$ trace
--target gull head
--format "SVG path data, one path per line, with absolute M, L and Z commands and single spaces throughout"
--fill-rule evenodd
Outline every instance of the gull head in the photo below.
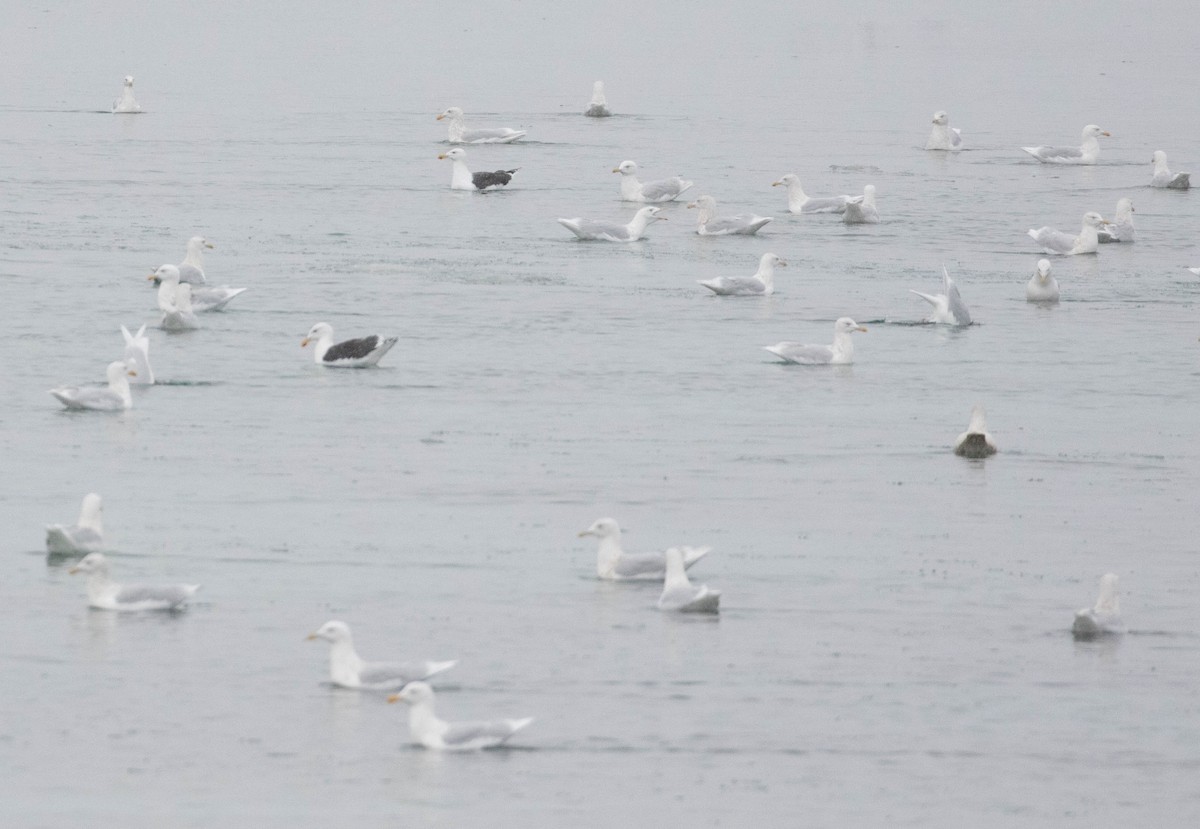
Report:
M 168 264 L 163 264 L 147 277 L 147 281 L 153 281 L 157 284 L 163 282 L 173 283 L 178 283 L 180 278 L 179 268 L 174 265 Z
M 438 156 L 438 158 L 442 160 L 447 159 L 458 161 L 464 159 L 466 154 L 463 149 L 456 147 Z
M 1051 262 L 1047 259 L 1043 258 L 1038 261 L 1036 268 L 1037 275 L 1042 282 L 1049 278 L 1051 270 Z
M 772 186 L 789 186 L 793 183 L 798 181 L 798 177 L 794 174 L 789 173 L 783 176 L 777 181 L 773 182 Z
M 1111 133 L 1101 129 L 1098 125 L 1091 124 L 1084 127 L 1083 134 L 1084 138 L 1097 138 L 1102 136 L 1107 137 L 1111 137 Z
M 707 210 L 711 211 L 715 210 L 716 204 L 715 198 L 707 195 L 703 195 L 696 198 L 697 199 L 687 205 L 687 209 L 697 208 L 703 210 Z
M 213 249 L 214 245 L 208 241 L 204 236 L 194 236 L 189 239 L 188 244 L 188 248 L 197 250 L 201 248 Z
M 1104 217 L 1093 211 L 1089 211 L 1083 215 L 1083 224 L 1092 227 L 1099 229 L 1103 226 L 1112 223 L 1102 218 Z
M 136 371 L 131 365 L 124 361 L 114 361 L 107 366 L 106 373 L 106 378 L 110 384 L 119 383 L 126 376 L 137 376 Z
M 841 317 L 835 323 L 835 332 L 838 334 L 848 334 L 855 331 L 864 332 L 868 330 L 866 327 L 858 325 L 852 318 L 846 317 Z
M 1135 212 L 1131 198 L 1123 198 L 1118 201 L 1116 208 L 1116 216 L 1118 220 L 1125 218 L 1129 218 L 1132 213 Z
M 1152 156 L 1152 162 L 1156 167 L 1160 165 L 1164 166 L 1167 164 L 1167 160 L 1165 152 L 1157 149 Z
M 424 703 L 432 703 L 434 696 L 433 689 L 427 683 L 420 681 L 414 681 L 405 685 L 399 692 L 388 697 L 387 702 L 392 703 L 402 701 L 412 705 Z
M 351 636 L 349 627 L 343 622 L 335 620 L 327 622 L 318 629 L 307 636 L 306 640 L 310 641 L 322 639 L 331 643 L 335 643 L 341 641 L 349 641 Z
M 765 265 L 770 265 L 776 267 L 787 267 L 787 261 L 773 253 L 767 253 L 762 256 L 760 264 Z
M 944 125 L 948 124 L 948 114 L 944 111 L 938 111 L 933 115 L 932 123 L 939 125 Z
M 108 573 L 108 562 L 106 558 L 102 553 L 94 552 L 87 555 L 68 570 L 68 573 L 73 575 L 79 573 L 89 574 L 95 572 L 104 573 Z
M 636 163 L 631 160 L 625 160 L 616 167 L 612 169 L 612 173 L 619 173 L 623 175 L 632 175 L 636 174 L 638 168 Z
M 315 341 L 327 336 L 332 337 L 333 328 L 327 323 L 323 322 L 319 322 L 313 326 L 305 337 L 301 340 L 301 346 L 306 347 L 310 341 Z
M 449 107 L 436 117 L 436 120 L 442 120 L 446 118 L 459 119 L 463 117 L 463 110 L 458 107 Z
M 134 83 L 134 76 L 127 75 L 124 79 L 124 86 L 128 87 L 132 87 Z
M 661 215 L 661 208 L 650 206 L 640 208 L 634 218 L 639 216 L 643 217 L 648 221 L 661 220 L 666 221 L 668 220 L 666 216 Z
M 578 537 L 592 536 L 601 539 L 619 537 L 621 532 L 618 522 L 614 519 L 605 517 L 598 519 L 588 528 L 578 533 Z

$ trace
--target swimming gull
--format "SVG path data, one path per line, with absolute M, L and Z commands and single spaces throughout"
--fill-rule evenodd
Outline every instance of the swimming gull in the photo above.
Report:
M 65 386 L 52 389 L 48 392 L 56 398 L 69 410 L 119 411 L 131 408 L 133 404 L 127 376 L 134 376 L 135 371 L 131 369 L 122 361 L 116 361 L 109 364 L 106 370 L 107 387 L 91 386 L 83 387 Z
M 932 121 L 933 125 L 925 146 L 925 150 L 952 151 L 960 151 L 962 147 L 961 133 L 959 129 L 949 127 L 948 114 L 944 111 L 939 111 L 934 114 Z
M 661 580 L 666 572 L 665 552 L 630 554 L 624 552 L 621 545 L 621 529 L 613 518 L 599 518 L 588 528 L 578 533 L 579 537 L 591 536 L 598 539 L 597 574 L 601 580 Z M 710 552 L 710 547 L 682 547 L 685 568 L 690 567 Z
M 1030 302 L 1040 302 L 1053 303 L 1059 301 L 1060 293 L 1057 281 L 1051 274 L 1051 264 L 1049 260 L 1043 258 L 1038 261 L 1035 272 L 1026 285 L 1026 299 Z
M 971 459 L 980 459 L 988 457 L 996 453 L 997 448 L 987 430 L 984 408 L 980 405 L 975 405 L 972 410 L 969 424 L 966 431 L 958 436 L 955 443 L 954 454 Z
M 120 326 L 125 345 L 124 350 L 124 359 L 127 365 L 134 370 L 134 384 L 154 384 L 154 374 L 150 363 L 148 354 L 150 343 L 145 334 L 146 327 L 143 323 L 136 335 L 130 333 L 124 325 Z
M 142 585 L 121 585 L 111 581 L 109 561 L 101 552 L 91 552 L 68 571 L 70 574 L 83 573 L 87 575 L 87 592 L 90 606 L 99 609 L 122 611 L 163 610 L 178 610 L 200 589 L 200 585 L 186 584 Z
M 663 590 L 656 605 L 660 610 L 680 612 L 700 612 L 715 613 L 719 612 L 720 591 L 712 590 L 706 585 L 696 586 L 690 582 L 686 573 L 684 554 L 680 548 L 672 547 L 665 551 L 666 567 Z
M 1076 612 L 1071 631 L 1077 638 L 1086 639 L 1107 635 L 1123 634 L 1127 631 L 1120 615 L 1118 593 L 1117 595 L 1118 579 L 1114 573 L 1108 573 L 1101 578 L 1100 591 L 1094 607 L 1082 609 Z
M 834 342 L 830 345 L 811 345 L 793 341 L 785 341 L 763 348 L 788 362 L 807 365 L 848 364 L 853 362 L 854 347 L 850 335 L 855 331 L 866 332 L 868 328 L 858 325 L 852 318 L 842 317 L 835 322 L 834 331 Z
M 134 80 L 133 76 L 125 76 L 121 93 L 121 97 L 113 102 L 112 109 L 112 114 L 135 114 L 141 112 L 141 107 L 135 99 L 133 95 L 133 88 Z
M 214 249 L 214 245 L 203 236 L 194 236 L 189 239 L 186 245 L 186 253 L 185 258 L 178 268 L 180 276 L 178 281 L 196 286 L 204 285 L 207 281 L 203 263 L 203 249 Z
M 1093 124 L 1084 126 L 1081 137 L 1082 142 L 1080 147 L 1058 147 L 1052 146 L 1022 147 L 1021 149 L 1043 163 L 1092 165 L 1096 163 L 1100 150 L 1098 137 L 1102 136 L 1109 137 L 1110 133 L 1101 129 L 1099 126 Z
M 164 264 L 146 278 L 158 284 L 157 304 L 163 315 L 159 325 L 165 330 L 175 332 L 199 329 L 199 323 L 195 315 L 191 300 L 192 284 L 180 283 L 180 271 L 175 265 Z
M 1153 171 L 1151 187 L 1181 190 L 1187 190 L 1190 186 L 1190 173 L 1185 172 L 1173 173 L 1169 170 L 1165 152 L 1160 150 L 1154 152 L 1152 157 Z
M 320 322 L 313 326 L 301 342 L 301 347 L 306 347 L 311 342 L 315 341 L 314 352 L 314 363 L 331 367 L 363 368 L 376 365 L 385 354 L 394 346 L 398 339 L 396 336 L 386 337 L 375 335 L 349 340 L 334 344 L 332 327 L 328 323 Z
M 844 211 L 842 221 L 846 224 L 854 224 L 865 223 L 869 224 L 880 223 L 879 215 L 876 204 L 876 189 L 874 185 L 869 184 L 864 187 L 864 192 L 862 196 L 854 197 L 848 200 Z
M 1133 220 L 1134 207 L 1130 198 L 1121 198 L 1117 204 L 1114 220 L 1110 225 L 1099 230 L 1097 235 L 1099 243 L 1129 243 L 1135 241 L 1135 230 Z
M 667 217 L 659 215 L 661 208 L 649 206 L 639 209 L 627 225 L 597 220 L 578 218 L 568 219 L 560 218 L 556 220 L 580 239 L 619 242 L 632 242 L 641 239 L 650 223 L 657 220 L 666 221 Z
M 773 277 L 775 267 L 787 267 L 787 262 L 773 253 L 765 253 L 760 259 L 758 270 L 751 277 L 718 277 L 714 279 L 697 281 L 702 285 L 718 295 L 729 296 L 768 296 L 774 293 Z
M 476 144 L 511 143 L 525 136 L 528 132 L 504 128 L 468 130 L 464 128 L 463 119 L 464 114 L 462 109 L 458 107 L 450 107 L 436 117 L 436 121 L 446 119 L 448 123 L 448 142 L 455 144 Z
M 584 114 L 585 116 L 598 118 L 609 117 L 613 114 L 608 110 L 603 81 L 594 81 L 592 96 L 589 107 Z
M 414 661 L 398 663 L 380 662 L 367 662 L 361 659 L 355 650 L 349 626 L 343 622 L 334 620 L 326 623 L 307 637 L 309 641 L 321 639 L 330 643 L 330 677 L 333 684 L 347 688 L 369 690 L 396 690 L 413 681 L 427 678 L 451 668 L 457 664 L 457 660 L 443 661 Z
M 426 682 L 414 681 L 405 686 L 401 691 L 388 697 L 388 703 L 403 701 L 410 705 L 409 716 L 410 733 L 416 742 L 429 749 L 451 751 L 464 751 L 485 749 L 499 746 L 534 721 L 533 717 L 518 719 L 503 719 L 475 722 L 447 722 L 437 717 L 434 708 L 434 691 Z
M 511 181 L 512 177 L 520 168 L 487 172 L 472 173 L 467 167 L 464 160 L 466 155 L 465 151 L 457 147 L 437 157 L 442 160 L 447 159 L 452 160 L 452 174 L 451 189 L 474 191 L 482 191 L 489 188 L 505 186 Z
M 103 509 L 101 495 L 89 492 L 83 499 L 77 524 L 70 526 L 46 525 L 46 546 L 49 554 L 77 554 L 86 553 L 102 549 L 103 545 Z
M 717 216 L 715 198 L 704 194 L 686 207 L 698 209 L 698 219 L 697 234 L 702 235 L 752 235 L 774 219 L 751 214 L 740 214 L 729 216 Z
M 1095 212 L 1089 212 L 1083 215 L 1081 232 L 1073 237 L 1061 231 L 1045 226 L 1036 230 L 1030 229 L 1026 233 L 1039 244 L 1047 254 L 1074 255 L 1096 253 L 1099 245 L 1098 233 L 1101 228 L 1110 223 Z
M 922 298 L 934 308 L 931 315 L 926 321 L 931 323 L 967 326 L 972 322 L 970 314 L 961 297 L 957 287 L 948 274 L 948 270 L 943 265 L 943 293 L 932 295 L 913 290 L 909 291 Z
M 831 197 L 809 197 L 804 191 L 798 177 L 794 174 L 788 173 L 775 182 L 771 186 L 787 186 L 788 208 L 792 214 L 823 213 L 835 213 L 840 214 L 845 212 L 846 205 L 852 198 L 847 195 L 843 195 Z
M 620 189 L 622 200 L 634 202 L 659 203 L 673 200 L 693 186 L 693 182 L 685 180 L 679 176 L 643 183 L 639 182 L 637 176 L 638 166 L 633 160 L 625 160 L 617 167 L 613 168 L 612 173 L 621 173 Z

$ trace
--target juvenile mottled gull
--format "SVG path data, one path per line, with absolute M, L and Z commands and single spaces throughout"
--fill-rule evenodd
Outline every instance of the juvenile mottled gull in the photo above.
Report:
M 1022 147 L 1021 149 L 1043 163 L 1092 165 L 1096 163 L 1100 151 L 1100 147 L 1097 139 L 1101 136 L 1109 137 L 1110 133 L 1095 125 L 1088 125 L 1083 128 L 1080 147 L 1060 147 L 1052 146 Z
M 666 561 L 664 552 L 633 554 L 624 553 L 621 546 L 621 529 L 613 518 L 602 518 L 597 520 L 588 528 L 578 533 L 579 537 L 593 536 L 599 540 L 597 556 L 597 574 L 600 579 L 611 580 L 660 580 L 666 572 Z M 685 568 L 690 567 L 710 552 L 710 547 L 682 547 Z
M 763 348 L 788 362 L 807 365 L 848 364 L 853 362 L 854 347 L 850 337 L 852 331 L 867 332 L 866 328 L 858 325 L 852 318 L 844 317 L 837 320 L 834 327 L 834 342 L 830 345 L 813 345 L 792 341 L 785 341 Z
M 534 721 L 532 717 L 520 719 L 503 719 L 475 722 L 447 722 L 437 717 L 434 708 L 434 691 L 426 682 L 414 681 L 405 686 L 400 692 L 388 697 L 388 703 L 403 701 L 409 704 L 409 722 L 410 732 L 415 741 L 426 748 L 437 750 L 454 751 L 478 750 L 499 746 Z
M 966 432 L 960 434 L 956 440 L 954 451 L 956 455 L 972 459 L 980 459 L 988 457 L 996 453 L 997 449 L 987 429 L 984 408 L 980 405 L 975 405 L 972 411 L 970 421 Z
M 120 411 L 131 408 L 132 404 L 131 392 L 127 377 L 134 375 L 134 370 L 127 367 L 124 361 L 116 361 L 109 364 L 106 370 L 107 387 L 91 386 L 84 387 L 64 386 L 53 389 L 49 392 L 69 410 Z
M 774 219 L 751 214 L 740 214 L 729 216 L 717 216 L 715 198 L 704 194 L 686 207 L 698 209 L 698 219 L 697 234 L 702 235 L 752 235 Z
M 362 368 L 376 365 L 381 359 L 397 342 L 397 337 L 383 337 L 375 335 L 349 340 L 334 344 L 332 326 L 324 322 L 319 322 L 313 326 L 308 334 L 301 342 L 301 347 L 306 347 L 311 342 L 315 342 L 314 351 L 314 363 L 331 367 Z
M 136 335 L 130 333 L 124 325 L 119 326 L 124 340 L 124 358 L 126 365 L 134 371 L 134 383 L 152 385 L 155 381 L 148 354 L 150 342 L 145 333 L 147 326 L 143 324 L 139 329 Z
M 556 220 L 579 238 L 585 240 L 599 240 L 617 242 L 631 242 L 642 239 L 650 222 L 658 220 L 666 221 L 667 217 L 659 215 L 661 208 L 649 206 L 638 209 L 629 224 L 625 225 L 597 220 L 578 218 L 568 219 L 560 218 Z
M 1114 221 L 1107 226 L 1099 230 L 1097 234 L 1098 242 L 1102 244 L 1109 243 L 1130 243 L 1135 241 L 1135 230 L 1133 220 L 1134 207 L 1130 198 L 1121 198 L 1117 203 Z
M 665 179 L 642 183 L 637 178 L 638 165 L 632 160 L 625 160 L 617 167 L 611 172 L 621 174 L 620 189 L 622 199 L 626 201 L 652 203 L 659 203 L 673 200 L 693 186 L 693 182 L 685 180 L 677 176 Z
M 528 133 L 521 131 L 506 128 L 480 129 L 470 130 L 465 129 L 463 122 L 464 111 L 458 107 L 450 107 L 436 117 L 436 120 L 448 120 L 448 143 L 463 144 L 509 143 L 519 140 Z
M 719 609 L 720 591 L 712 590 L 705 585 L 695 586 L 688 580 L 683 552 L 680 548 L 672 547 L 665 551 L 666 568 L 664 579 L 664 587 L 657 603 L 658 608 L 665 611 L 718 613 Z
M 133 88 L 134 80 L 133 76 L 125 76 L 120 97 L 112 103 L 112 113 L 117 114 L 135 114 L 141 112 L 141 107 L 135 99 L 133 95 Z
M 879 223 L 880 219 L 876 203 L 876 189 L 874 185 L 869 184 L 864 187 L 864 192 L 862 196 L 852 198 L 847 201 L 842 220 L 846 224 L 871 223 L 869 224 Z
M 46 525 L 46 542 L 47 552 L 56 555 L 89 553 L 103 548 L 103 509 L 101 495 L 89 492 L 83 499 L 79 518 L 76 524 L 71 526 L 53 525 Z
M 1026 297 L 1028 302 L 1042 302 L 1051 303 L 1059 301 L 1060 293 L 1057 281 L 1051 274 L 1051 262 L 1046 259 L 1039 259 L 1035 272 L 1026 285 Z
M 396 690 L 413 681 L 425 679 L 449 669 L 457 664 L 457 660 L 443 661 L 415 661 L 394 663 L 384 662 L 367 662 L 361 659 L 355 650 L 350 630 L 346 623 L 334 620 L 326 623 L 307 637 L 309 641 L 320 639 L 330 642 L 330 677 L 333 684 L 347 688 L 369 690 Z
M 1047 254 L 1074 255 L 1096 253 L 1099 245 L 1098 233 L 1101 228 L 1110 223 L 1095 212 L 1089 212 L 1083 215 L 1081 232 L 1076 237 L 1046 226 L 1038 229 L 1028 229 L 1027 234 L 1039 244 Z
M 92 551 L 67 572 L 71 574 L 87 573 L 87 592 L 90 606 L 100 609 L 123 611 L 162 610 L 178 610 L 200 589 L 200 585 L 182 584 L 152 585 L 120 585 L 110 580 L 110 568 L 107 558 L 101 553 Z
M 1185 172 L 1173 173 L 1168 169 L 1166 154 L 1162 150 L 1154 152 L 1152 157 L 1153 171 L 1151 187 L 1183 190 L 1187 190 L 1190 186 L 1190 173 Z
M 459 190 L 480 191 L 495 187 L 505 186 L 511 181 L 512 177 L 520 168 L 483 172 L 472 173 L 465 164 L 466 151 L 456 147 L 437 157 L 441 160 L 452 159 L 452 174 L 451 189 Z
M 944 111 L 939 111 L 934 114 L 932 121 L 933 125 L 925 146 L 925 150 L 958 151 L 962 149 L 961 130 L 949 127 L 948 114 Z
M 947 269 L 943 265 L 943 294 L 932 295 L 913 290 L 909 291 L 920 297 L 930 304 L 933 308 L 931 315 L 926 321 L 931 323 L 964 326 L 970 325 L 972 321 L 969 311 L 965 305 L 953 280 L 949 277 Z
M 604 89 L 603 81 L 594 81 L 592 97 L 588 109 L 584 112 L 585 116 L 599 118 L 612 116 L 612 112 L 608 109 Z
M 804 191 L 798 177 L 794 174 L 788 173 L 775 182 L 771 186 L 783 186 L 787 187 L 788 207 L 790 213 L 797 214 L 820 213 L 844 213 L 847 204 L 852 198 L 846 194 L 832 197 L 809 197 Z
M 697 281 L 702 285 L 718 295 L 731 296 L 761 296 L 774 294 L 773 279 L 775 267 L 786 267 L 787 262 L 773 253 L 762 254 L 757 272 L 751 277 L 718 277 L 714 279 Z
M 1082 609 L 1076 612 L 1072 628 L 1073 634 L 1078 638 L 1084 639 L 1107 635 L 1123 634 L 1127 630 L 1121 618 L 1117 591 L 1118 579 L 1114 573 L 1108 573 L 1102 577 L 1099 595 L 1094 607 Z

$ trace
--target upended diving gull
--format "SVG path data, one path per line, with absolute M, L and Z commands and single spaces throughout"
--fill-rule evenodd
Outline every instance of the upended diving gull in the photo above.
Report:
M 46 525 L 46 542 L 47 552 L 54 555 L 71 554 L 84 554 L 103 549 L 103 509 L 101 495 L 89 492 L 83 499 L 78 522 L 72 526 L 54 525 Z
M 774 293 L 773 276 L 775 267 L 787 267 L 787 262 L 773 253 L 765 253 L 760 259 L 758 270 L 751 277 L 719 277 L 709 280 L 701 280 L 697 282 L 717 295 L 728 296 L 768 296 Z
M 1043 163 L 1092 165 L 1096 163 L 1100 150 L 1098 138 L 1102 136 L 1109 137 L 1110 133 L 1101 129 L 1098 125 L 1091 124 L 1084 127 L 1081 136 L 1081 147 L 1062 147 L 1050 146 L 1022 147 L 1021 149 Z
M 519 168 L 489 172 L 480 172 L 472 173 L 465 164 L 466 153 L 463 149 L 456 147 L 437 157 L 441 160 L 448 159 L 452 161 L 452 172 L 451 189 L 457 190 L 480 191 L 495 187 L 501 187 L 507 185 Z
M 962 147 L 961 130 L 949 126 L 948 114 L 944 111 L 939 111 L 934 114 L 932 121 L 933 125 L 925 146 L 925 150 L 950 151 L 960 151 Z
M 449 669 L 457 664 L 457 660 L 444 661 L 376 662 L 367 662 L 361 659 L 355 650 L 349 626 L 343 622 L 334 620 L 328 622 L 306 637 L 309 641 L 321 639 L 330 643 L 330 676 L 332 684 L 347 688 L 367 690 L 398 690 L 411 681 L 425 679 Z
M 975 405 L 972 410 L 971 416 L 967 430 L 958 436 L 955 443 L 954 454 L 971 459 L 980 459 L 988 457 L 996 453 L 997 448 L 987 430 L 985 412 L 981 405 Z
M 845 212 L 846 205 L 852 198 L 847 195 L 842 195 L 830 197 L 809 197 L 802 188 L 799 178 L 794 174 L 788 173 L 775 182 L 771 186 L 783 186 L 787 187 L 788 207 L 790 213 L 797 214 L 820 213 L 835 213 L 840 214 Z
M 134 370 L 129 368 L 124 361 L 116 361 L 109 364 L 106 371 L 107 387 L 91 386 L 84 387 L 64 386 L 53 389 L 49 392 L 69 410 L 122 411 L 132 407 L 131 393 L 127 377 L 134 375 Z
M 101 552 L 91 552 L 68 571 L 70 574 L 83 573 L 87 575 L 87 592 L 90 606 L 99 609 L 122 611 L 163 610 L 178 610 L 200 589 L 200 585 L 186 584 L 142 585 L 121 585 L 111 581 L 109 561 Z
M 1130 243 L 1135 241 L 1135 230 L 1133 220 L 1134 207 L 1130 198 L 1122 198 L 1117 202 L 1115 218 L 1109 225 L 1099 229 L 1097 234 L 1098 242 L 1102 244 L 1111 243 Z
M 932 306 L 933 310 L 926 322 L 938 324 L 945 324 L 961 326 L 968 326 L 972 322 L 970 314 L 961 297 L 957 287 L 948 274 L 948 270 L 943 265 L 943 293 L 932 295 L 913 290 L 909 292 L 922 298 Z
M 1056 279 L 1051 273 L 1051 264 L 1049 260 L 1043 258 L 1038 261 L 1035 272 L 1026 285 L 1026 298 L 1028 302 L 1038 302 L 1051 303 L 1058 302 L 1060 297 L 1059 286 Z
M 1150 186 L 1160 188 L 1186 190 L 1190 188 L 1190 173 L 1185 172 L 1173 173 L 1168 169 L 1166 153 L 1160 150 L 1154 152 L 1152 157 L 1153 173 Z
M 715 198 L 704 194 L 686 207 L 698 209 L 698 219 L 697 234 L 702 235 L 752 235 L 774 219 L 768 217 L 763 217 L 752 214 L 740 214 L 729 216 L 717 216 Z
M 864 187 L 864 195 L 851 198 L 847 201 L 845 209 L 842 214 L 842 221 L 846 224 L 872 224 L 879 223 L 880 219 L 876 203 L 876 189 L 874 185 L 869 184 Z
M 658 580 L 663 578 L 666 572 L 666 558 L 663 552 L 632 554 L 624 553 L 621 544 L 621 529 L 613 518 L 602 518 L 597 520 L 588 528 L 578 533 L 579 537 L 591 536 L 598 539 L 597 574 L 601 580 Z M 710 547 L 681 547 L 684 568 L 690 567 L 710 552 Z
M 643 183 L 637 179 L 638 166 L 633 160 L 625 160 L 611 171 L 621 175 L 620 186 L 621 198 L 625 201 L 649 203 L 660 203 L 673 200 L 693 186 L 694 182 L 685 180 L 679 176 Z
M 133 88 L 134 80 L 133 76 L 125 76 L 120 98 L 114 101 L 112 107 L 112 114 L 135 114 L 141 112 L 141 107 L 135 99 L 133 95 Z
M 695 586 L 689 581 L 686 571 L 684 553 L 680 548 L 672 547 L 665 551 L 666 567 L 663 590 L 657 602 L 657 607 L 662 611 L 718 613 L 719 609 L 720 591 L 712 590 L 706 585 Z
M 451 751 L 465 751 L 498 747 L 535 720 L 531 717 L 519 719 L 502 719 L 474 722 L 447 722 L 437 717 L 434 708 L 434 691 L 426 682 L 414 681 L 405 686 L 401 691 L 388 697 L 389 704 L 402 701 L 409 704 L 409 726 L 411 735 L 416 742 L 428 749 Z
M 124 340 L 124 358 L 126 365 L 134 371 L 134 384 L 154 385 L 154 375 L 148 356 L 150 342 L 145 333 L 147 326 L 143 324 L 135 335 L 130 333 L 124 325 L 119 326 Z
M 1121 618 L 1117 591 L 1118 579 L 1114 573 L 1108 573 L 1101 578 L 1100 591 L 1094 607 L 1082 609 L 1076 612 L 1072 627 L 1072 633 L 1078 638 L 1084 639 L 1107 635 L 1123 634 L 1127 630 Z
M 482 129 L 466 130 L 463 123 L 464 112 L 460 107 L 450 107 L 436 117 L 436 120 L 448 120 L 448 143 L 461 144 L 511 143 L 525 136 L 527 132 L 505 128 Z
M 608 109 L 604 89 L 603 81 L 594 81 L 592 96 L 589 106 L 584 115 L 588 117 L 600 118 L 605 117 L 610 117 L 613 113 Z
M 1111 224 L 1096 212 L 1089 212 L 1083 215 L 1081 232 L 1075 237 L 1058 230 L 1045 226 L 1035 230 L 1031 229 L 1027 231 L 1027 235 L 1040 245 L 1047 254 L 1074 255 L 1096 253 L 1099 246 L 1098 232 L 1103 226 Z
M 192 285 L 186 283 L 180 284 L 180 270 L 174 265 L 164 264 L 146 278 L 158 284 L 157 305 L 163 314 L 159 326 L 165 330 L 175 332 L 193 330 L 200 327 L 191 302 Z
M 660 215 L 661 208 L 649 206 L 639 209 L 627 225 L 597 220 L 578 218 L 569 219 L 561 218 L 556 220 L 581 240 L 598 240 L 616 242 L 632 242 L 641 239 L 650 223 L 657 220 L 666 221 L 667 217 Z
M 314 362 L 319 365 L 333 367 L 362 368 L 376 365 L 380 360 L 398 341 L 398 337 L 383 337 L 375 335 L 349 340 L 334 344 L 332 326 L 324 322 L 318 322 L 301 341 L 301 347 L 306 347 L 311 342 L 315 342 L 314 351 Z
M 834 342 L 830 345 L 813 345 L 790 341 L 785 341 L 762 348 L 788 362 L 805 365 L 849 364 L 853 362 L 854 347 L 851 338 L 851 333 L 857 331 L 866 333 L 867 329 L 848 317 L 841 317 L 834 324 Z

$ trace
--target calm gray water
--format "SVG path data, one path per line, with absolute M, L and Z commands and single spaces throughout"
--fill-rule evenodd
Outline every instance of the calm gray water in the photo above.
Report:
M 84 2 L 61 8 L 6 8 L 0 110 L 0 294 L 7 319 L 0 403 L 4 561 L 0 590 L 0 808 L 9 826 L 579 826 L 1185 826 L 1200 820 L 1200 640 L 1197 636 L 1200 328 L 1198 194 L 1149 190 L 1151 151 L 1165 149 L 1175 169 L 1200 170 L 1200 131 L 1194 99 L 1196 6 L 1072 5 L 1050 26 L 1037 3 L 981 9 L 949 1 L 908 9 L 752 3 L 702 10 L 489 3 L 458 12 L 306 2 L 277 17 L 255 7 Z M 325 685 L 327 649 L 302 639 L 330 617 L 349 621 L 366 658 L 460 658 L 437 685 L 444 717 L 537 716 L 509 751 L 443 756 L 410 746 L 404 709 Z M 120 353 L 118 325 L 157 321 L 148 270 L 180 259 L 191 234 L 210 237 L 209 279 L 252 289 L 194 334 L 150 333 L 159 387 L 135 390 L 135 409 L 122 415 L 65 414 L 45 391 L 55 384 L 96 380 Z M 681 202 L 635 246 L 576 243 L 555 217 L 627 218 L 611 167 L 633 157 L 650 177 L 683 173 L 728 209 L 776 216 L 759 238 L 700 239 Z M 72 520 L 86 491 L 101 492 L 117 579 L 202 582 L 201 601 L 177 616 L 88 611 L 82 582 L 43 554 L 42 524 Z M 593 581 L 594 545 L 574 535 L 603 514 L 623 522 L 628 549 L 711 543 L 693 577 L 725 591 L 720 619 L 666 618 L 653 609 L 657 588 Z M 1120 196 L 1134 199 L 1139 242 L 1054 262 L 1064 301 L 1050 310 L 1025 303 L 1023 287 L 1040 255 L 1023 231 L 1046 224 L 1074 230 L 1086 209 L 1110 215 Z M 437 112 L 456 103 L 479 124 L 528 128 L 526 142 L 468 150 L 473 168 L 522 167 L 507 192 L 452 193 Z M 393 333 L 401 340 L 377 371 L 321 372 L 298 341 L 320 319 L 344 334 Z M 833 217 L 791 217 L 773 180 L 792 170 L 816 196 L 878 186 L 882 226 L 846 228 Z M 786 339 L 826 342 L 839 315 L 867 324 L 854 365 L 830 370 L 780 366 L 759 347 Z M 1130 634 L 1117 642 L 1074 643 L 1067 629 L 1106 571 L 1119 574 Z M 768 249 L 790 260 L 768 300 L 715 300 L 694 280 L 749 272 Z M 1112 132 L 1094 169 L 1039 167 L 1018 146 L 1072 142 L 1091 121 Z M 946 263 L 979 324 L 965 331 L 915 325 Z M 981 465 L 949 453 L 975 402 L 985 403 L 1001 454 Z M 921 151 L 935 109 L 963 129 L 969 151 L 950 157 Z M 582 119 L 593 79 L 604 78 L 617 118 Z M 103 114 L 129 72 L 145 115 Z

